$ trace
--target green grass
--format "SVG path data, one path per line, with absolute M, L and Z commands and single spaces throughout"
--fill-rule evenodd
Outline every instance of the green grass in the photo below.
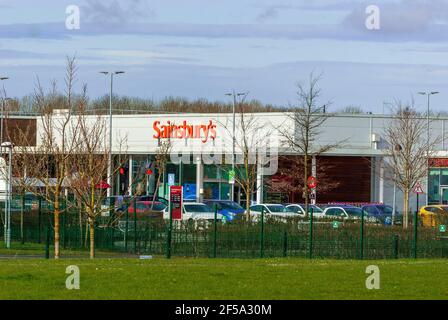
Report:
M 70 260 L 14 259 L 0 260 L 0 299 L 444 299 L 448 298 L 448 260 L 385 260 L 377 261 L 309 260 L 287 258 L 283 259 L 258 259 L 248 260 L 226 259 L 205 259 L 175 258 L 171 260 L 156 256 L 153 260 L 124 259 Z M 366 277 L 365 270 L 367 265 L 379 265 L 381 273 L 381 290 L 367 290 L 365 286 Z M 66 290 L 65 285 L 66 275 L 65 270 L 68 265 L 78 265 L 81 273 L 81 290 Z
M 22 244 L 18 242 L 11 242 L 11 248 L 8 249 L 1 244 L 0 247 L 0 256 L 14 256 L 21 257 L 40 256 L 45 257 L 45 244 L 32 243 L 28 243 Z M 61 257 L 88 257 L 89 253 L 88 249 L 81 250 L 79 249 L 71 249 L 67 248 L 65 249 L 61 248 Z M 97 250 L 96 255 L 98 257 L 105 257 L 110 258 L 123 256 L 127 254 L 121 252 L 109 250 Z M 54 246 L 49 247 L 50 257 L 54 257 Z

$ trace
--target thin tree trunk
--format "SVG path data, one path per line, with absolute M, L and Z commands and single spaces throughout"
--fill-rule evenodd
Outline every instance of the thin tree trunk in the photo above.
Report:
M 59 218 L 60 214 L 59 210 L 59 206 L 58 202 L 55 202 L 54 217 L 54 233 L 55 231 L 54 238 L 54 255 L 55 259 L 59 259 L 60 255 L 60 248 L 59 244 L 60 240 L 60 231 Z
M 406 189 L 404 191 L 403 197 L 404 195 L 403 208 L 403 226 L 406 230 L 408 228 L 409 224 L 409 191 L 410 190 Z
M 79 211 L 79 222 L 80 238 L 80 247 L 82 247 L 83 243 L 83 233 L 82 216 L 82 204 L 79 204 L 78 213 Z
M 90 219 L 89 227 L 90 235 L 90 259 L 94 259 L 95 257 L 95 233 L 94 224 L 93 220 Z
M 250 208 L 251 192 L 251 188 L 248 186 L 246 186 L 246 191 L 247 189 L 246 196 L 246 210 L 247 215 L 246 217 L 248 222 L 250 219 Z

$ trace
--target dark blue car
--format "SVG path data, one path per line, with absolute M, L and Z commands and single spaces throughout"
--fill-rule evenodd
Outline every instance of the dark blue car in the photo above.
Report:
M 240 218 L 244 215 L 245 209 L 235 202 L 228 200 L 205 200 L 204 203 L 212 208 L 216 205 L 217 207 L 218 213 L 219 213 L 225 217 L 226 221 L 232 221 Z
M 377 222 L 386 225 L 391 225 L 392 223 L 392 217 L 393 209 L 391 206 L 379 204 L 374 204 L 370 205 L 366 205 L 361 208 L 368 217 L 373 219 Z M 397 212 L 395 212 L 395 219 L 394 224 L 401 224 L 402 220 L 402 215 L 401 215 Z

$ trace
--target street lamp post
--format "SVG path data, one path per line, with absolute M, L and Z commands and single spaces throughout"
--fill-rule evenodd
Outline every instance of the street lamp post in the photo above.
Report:
M 6 97 L 4 98 L 2 98 L 1 113 L 0 130 L 0 146 L 2 142 L 3 144 L 3 136 L 4 120 L 5 104 L 8 100 L 9 101 L 13 99 Z
M 4 106 L 6 99 L 7 101 L 6 95 L 2 100 L 1 120 L 0 138 L 0 144 L 3 143 L 3 131 L 4 125 L 3 127 L 4 111 Z M 9 77 L 1 77 L 0 75 L 0 81 L 4 81 L 9 79 Z M 5 89 L 4 91 L 6 92 Z
M 12 190 L 12 158 L 13 144 L 10 142 L 4 142 L 1 144 L 2 152 L 4 147 L 9 149 L 8 174 L 6 188 L 6 196 L 5 207 L 6 211 L 5 218 L 5 242 L 8 249 L 10 248 L 11 240 L 11 212 Z
M 110 75 L 110 85 L 109 108 L 109 150 L 108 159 L 107 182 L 109 186 L 107 190 L 107 197 L 111 197 L 112 187 L 112 133 L 112 110 L 113 88 L 113 77 L 114 75 L 123 74 L 126 72 L 122 71 L 116 71 L 110 72 L 106 71 L 102 71 L 99 73 L 106 75 Z
M 236 122 L 235 117 L 236 109 L 235 111 L 236 105 L 236 98 L 241 96 L 245 96 L 249 93 L 235 93 L 234 89 L 231 93 L 227 93 L 226 96 L 231 96 L 233 97 L 232 102 L 233 125 L 232 132 L 232 159 L 231 163 L 232 167 L 232 172 L 235 173 L 235 143 L 236 145 L 235 134 Z M 233 182 L 231 185 L 231 189 L 230 200 L 234 202 L 234 197 L 235 183 L 233 178 Z
M 436 91 L 431 91 L 429 92 L 418 92 L 418 94 L 427 96 L 427 191 L 429 191 L 429 161 L 430 145 L 429 147 L 430 141 L 430 99 L 431 95 L 435 95 L 440 93 Z M 428 205 L 428 192 L 426 192 L 426 205 Z

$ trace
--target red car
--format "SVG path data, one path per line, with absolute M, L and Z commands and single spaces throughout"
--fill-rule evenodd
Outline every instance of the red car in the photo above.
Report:
M 167 207 L 166 205 L 160 202 L 146 201 L 137 201 L 136 203 L 135 201 L 136 207 L 136 211 L 137 217 L 149 217 L 154 218 L 159 217 L 163 217 L 163 213 L 166 211 Z M 134 201 L 131 201 L 131 202 L 128 208 L 128 212 L 130 216 L 134 216 Z

